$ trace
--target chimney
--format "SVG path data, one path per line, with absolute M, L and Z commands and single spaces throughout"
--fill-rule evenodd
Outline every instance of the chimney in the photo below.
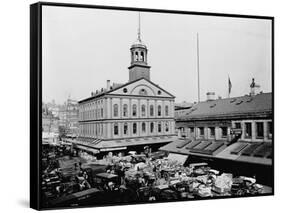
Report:
M 106 89 L 108 92 L 110 89 L 110 80 L 107 80 Z
M 207 101 L 211 101 L 215 100 L 215 92 L 208 92 L 206 93 L 207 97 Z
M 258 92 L 258 88 L 260 88 L 260 85 L 255 83 L 255 79 L 253 77 L 252 79 L 252 83 L 250 85 L 250 96 L 255 96 Z

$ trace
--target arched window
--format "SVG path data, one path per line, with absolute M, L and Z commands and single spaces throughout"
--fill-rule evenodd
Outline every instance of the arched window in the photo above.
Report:
M 135 52 L 135 61 L 138 61 L 139 59 L 138 52 Z
M 161 116 L 161 107 L 162 106 L 158 105 L 158 116 Z
M 150 116 L 154 116 L 154 109 L 153 105 L 150 105 Z
M 168 132 L 169 130 L 169 123 L 167 121 L 165 124 L 165 131 Z
M 145 116 L 146 114 L 146 108 L 144 104 L 141 106 L 141 116 Z
M 129 105 L 125 104 L 123 106 L 123 116 L 126 117 L 128 116 L 128 106 Z
M 144 52 L 142 50 L 140 60 L 143 61 L 144 61 Z
M 169 108 L 166 104 L 165 109 L 165 116 L 168 116 L 169 114 Z
M 124 123 L 124 126 L 123 131 L 124 135 L 127 135 L 128 133 L 128 124 L 126 123 Z
M 146 125 L 143 121 L 142 126 L 142 132 L 145 133 L 146 131 Z
M 103 118 L 103 108 L 101 108 L 101 118 Z
M 118 117 L 118 104 L 114 104 L 113 109 L 113 115 L 114 117 Z
M 153 133 L 154 131 L 154 123 L 152 121 L 150 124 L 150 132 Z
M 137 132 L 137 124 L 135 123 L 133 123 L 133 134 L 136 134 Z
M 118 124 L 116 122 L 114 125 L 114 135 L 118 135 Z
M 159 121 L 158 126 L 158 132 L 160 133 L 162 129 L 161 124 Z
M 137 116 L 137 105 L 135 104 L 133 104 L 132 109 L 132 116 Z

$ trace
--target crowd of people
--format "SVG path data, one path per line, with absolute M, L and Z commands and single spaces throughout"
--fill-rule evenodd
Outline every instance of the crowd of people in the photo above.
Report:
M 43 180 L 43 190 L 45 194 L 46 201 L 51 200 L 71 194 L 92 188 L 96 188 L 101 191 L 107 193 L 108 197 L 114 201 L 115 197 L 110 196 L 118 191 L 116 199 L 120 200 L 127 192 L 127 197 L 131 201 L 151 201 L 155 200 L 159 201 L 183 199 L 198 197 L 229 196 L 255 194 L 263 193 L 263 186 L 256 183 L 255 177 L 233 177 L 232 174 L 220 172 L 209 167 L 206 163 L 192 164 L 187 165 L 169 158 L 166 153 L 128 153 L 125 155 L 122 153 L 114 154 L 110 152 L 99 160 L 94 156 L 84 151 L 74 151 L 67 147 L 53 147 L 43 150 L 44 171 L 42 176 Z

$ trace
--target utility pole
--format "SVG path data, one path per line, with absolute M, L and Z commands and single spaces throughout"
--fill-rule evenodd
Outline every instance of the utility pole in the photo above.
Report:
M 199 67 L 200 69 L 199 64 L 199 35 L 197 32 L 197 73 L 198 77 L 197 75 L 198 79 L 198 104 L 200 101 L 200 74 L 199 69 L 200 71 Z

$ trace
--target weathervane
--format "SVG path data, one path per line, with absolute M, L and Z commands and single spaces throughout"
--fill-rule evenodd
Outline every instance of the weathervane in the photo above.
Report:
M 138 14 L 138 41 L 142 42 L 141 41 L 141 29 L 140 16 L 140 11 Z

